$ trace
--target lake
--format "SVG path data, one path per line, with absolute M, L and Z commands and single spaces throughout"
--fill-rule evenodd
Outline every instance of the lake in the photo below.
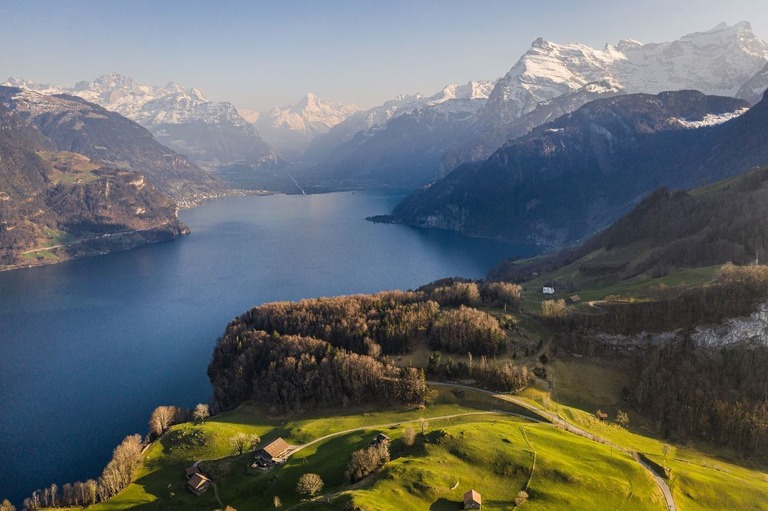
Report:
M 537 248 L 465 237 L 455 233 L 365 222 L 365 216 L 387 214 L 402 197 L 374 192 L 303 195 L 223 198 L 180 214 L 193 233 L 175 241 L 51 266 L 0 273 L 0 474 L 0 499 L 7 498 L 18 504 L 36 488 L 98 477 L 116 445 L 128 434 L 146 434 L 149 415 L 157 405 L 168 404 L 190 407 L 211 397 L 206 369 L 216 340 L 230 320 L 252 306 L 271 301 L 413 288 L 445 276 L 482 277 L 499 259 L 536 254 Z

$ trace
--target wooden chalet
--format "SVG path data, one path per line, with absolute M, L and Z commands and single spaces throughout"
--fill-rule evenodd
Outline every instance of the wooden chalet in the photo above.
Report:
M 210 479 L 198 472 L 192 475 L 187 482 L 187 488 L 193 493 L 198 496 L 205 492 L 209 487 L 211 483 Z
M 476 491 L 472 489 L 464 494 L 464 510 L 480 510 L 482 507 L 482 499 L 481 494 Z
M 573 295 L 569 297 L 567 301 L 569 305 L 575 305 L 581 302 L 582 300 L 579 295 Z
M 281 438 L 277 438 L 263 447 L 256 451 L 255 456 L 256 457 L 268 462 L 275 463 L 284 461 L 291 448 L 291 447 L 286 441 Z

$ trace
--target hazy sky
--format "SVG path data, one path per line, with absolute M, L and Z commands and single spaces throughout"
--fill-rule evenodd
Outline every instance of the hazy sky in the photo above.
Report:
M 259 110 L 294 102 L 310 90 L 325 98 L 371 106 L 402 93 L 433 94 L 450 82 L 463 83 L 475 79 L 492 80 L 504 75 L 537 36 L 557 42 L 582 42 L 599 48 L 627 37 L 645 42 L 669 41 L 691 32 L 707 30 L 722 21 L 732 24 L 746 19 L 759 37 L 768 40 L 768 6 L 764 0 L 695 0 L 579 1 L 450 0 L 430 1 L 406 0 L 225 1 L 161 0 L 46 1 L 0 0 L 0 82 L 9 76 L 67 85 L 114 71 L 130 76 L 143 83 L 163 85 L 170 81 L 200 89 L 211 99 L 231 101 L 241 108 Z

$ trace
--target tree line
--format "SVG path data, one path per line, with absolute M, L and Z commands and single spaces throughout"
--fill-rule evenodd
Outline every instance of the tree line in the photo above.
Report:
M 524 365 L 517 365 L 507 361 L 499 362 L 495 358 L 490 360 L 482 355 L 476 362 L 471 355 L 468 362 L 456 362 L 450 357 L 443 362 L 441 352 L 434 352 L 429 358 L 426 373 L 430 378 L 451 380 L 464 379 L 474 379 L 484 387 L 503 392 L 514 392 L 522 390 L 534 380 L 534 373 Z
M 87 506 L 108 500 L 130 484 L 140 463 L 143 449 L 145 445 L 140 435 L 132 435 L 125 438 L 114 450 L 112 458 L 104 469 L 98 480 L 90 479 L 84 482 L 67 483 L 60 488 L 55 483 L 44 489 L 34 491 L 31 497 L 24 500 L 24 508 L 28 511 L 34 511 L 45 508 Z

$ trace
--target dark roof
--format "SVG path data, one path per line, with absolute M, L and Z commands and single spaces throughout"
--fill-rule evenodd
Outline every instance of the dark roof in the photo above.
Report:
M 286 441 L 281 438 L 277 438 L 268 444 L 264 446 L 261 450 L 273 458 L 277 457 L 285 451 L 291 447 Z
M 464 494 L 464 503 L 465 505 L 471 502 L 474 502 L 478 504 L 482 504 L 482 498 L 480 494 L 476 491 L 472 489 L 468 491 Z
M 193 475 L 200 472 L 200 471 L 197 465 L 195 465 L 186 469 L 185 468 L 185 473 L 188 478 L 189 478 Z
M 208 478 L 203 475 L 199 473 L 195 473 L 188 481 L 188 485 L 194 490 L 198 491 L 202 491 L 211 482 Z

